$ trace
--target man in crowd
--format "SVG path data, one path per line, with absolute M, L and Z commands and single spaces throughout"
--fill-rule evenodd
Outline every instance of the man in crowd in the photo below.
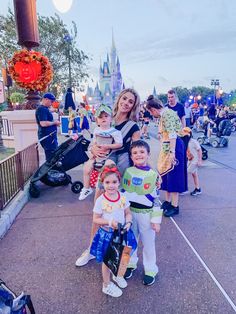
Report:
M 49 161 L 51 158 L 58 145 L 57 138 L 57 126 L 59 126 L 61 122 L 57 120 L 53 121 L 53 116 L 49 109 L 56 98 L 55 97 L 52 93 L 47 93 L 43 95 L 43 97 L 41 103 L 37 109 L 35 114 L 37 125 L 38 123 L 38 138 L 43 148 L 45 153 L 46 161 Z
M 176 112 L 180 119 L 182 124 L 182 127 L 186 127 L 185 114 L 184 106 L 182 104 L 178 103 L 177 96 L 176 92 L 173 90 L 169 90 L 167 96 L 168 100 L 167 107 L 175 111 L 177 111 Z

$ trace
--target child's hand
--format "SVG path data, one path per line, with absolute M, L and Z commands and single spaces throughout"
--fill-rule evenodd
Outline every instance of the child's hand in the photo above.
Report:
M 126 228 L 126 232 L 127 230 L 128 232 L 131 227 L 132 223 L 131 222 L 127 222 L 124 227 L 125 230 Z
M 197 163 L 198 166 L 202 166 L 202 160 L 199 160 Z
M 156 185 L 157 189 L 160 189 L 162 181 L 161 176 L 159 176 L 158 178 L 157 176 Z
M 160 224 L 156 223 L 151 223 L 151 228 L 157 233 L 161 232 L 160 231 Z
M 117 222 L 114 220 L 112 220 L 111 227 L 114 229 L 118 229 L 118 222 Z

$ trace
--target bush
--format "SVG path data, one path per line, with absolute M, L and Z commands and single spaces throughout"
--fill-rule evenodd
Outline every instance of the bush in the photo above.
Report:
M 10 101 L 13 103 L 19 103 L 19 104 L 25 101 L 25 95 L 21 93 L 17 92 L 13 92 L 15 93 L 12 93 L 10 97 Z

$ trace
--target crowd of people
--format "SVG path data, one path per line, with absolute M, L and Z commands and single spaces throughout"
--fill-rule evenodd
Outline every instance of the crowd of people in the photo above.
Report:
M 106 105 L 101 105 L 97 110 L 95 116 L 96 126 L 93 132 L 93 137 L 89 149 L 89 159 L 84 165 L 84 186 L 78 199 L 82 201 L 94 191 L 90 185 L 90 178 L 92 171 L 97 171 L 99 175 L 94 198 L 93 219 L 90 235 L 88 233 L 89 246 L 77 260 L 75 265 L 80 267 L 87 264 L 93 258 L 102 263 L 102 275 L 103 279 L 102 292 L 113 297 L 118 297 L 122 295 L 122 291 L 127 285 L 127 279 L 131 278 L 137 266 L 138 259 L 137 252 L 137 244 L 140 238 L 143 245 L 142 249 L 144 273 L 143 280 L 143 285 L 152 285 L 158 273 L 158 267 L 156 261 L 155 236 L 160 230 L 162 215 L 169 217 L 179 214 L 179 195 L 188 190 L 187 173 L 191 173 L 195 188 L 191 195 L 201 194 L 198 175 L 198 168 L 201 164 L 201 147 L 192 137 L 191 129 L 186 124 L 186 115 L 184 106 L 177 101 L 177 96 L 174 90 L 168 91 L 168 103 L 165 107 L 156 97 L 149 96 L 145 104 L 145 110 L 140 116 L 140 97 L 134 89 L 127 88 L 120 93 L 115 102 L 113 109 Z M 103 260 L 115 229 L 117 229 L 120 223 L 128 234 L 129 244 L 132 248 L 130 261 L 124 276 L 112 275 L 113 283 L 110 278 L 110 270 Z M 47 146 L 42 142 L 47 160 L 51 157 L 57 145 L 56 133 L 52 127 L 56 128 L 59 122 L 53 120 L 49 108 L 55 96 L 50 93 L 43 95 L 42 105 L 36 110 L 36 118 L 39 128 L 39 139 L 45 137 L 51 141 L 51 133 L 54 140 L 49 154 Z M 160 141 L 160 152 L 157 158 L 157 169 L 151 169 L 149 163 L 150 147 L 144 139 L 149 139 L 147 127 L 153 117 L 158 120 L 158 137 Z M 159 190 L 165 191 L 165 199 L 160 207 Z M 141 131 L 138 124 L 139 118 L 142 122 Z

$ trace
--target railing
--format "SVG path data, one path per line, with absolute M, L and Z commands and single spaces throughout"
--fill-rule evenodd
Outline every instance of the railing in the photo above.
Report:
M 9 119 L 3 118 L 2 119 L 2 135 L 8 136 L 12 136 L 14 135 L 13 131 L 13 127 L 12 123 L 7 120 Z
M 36 144 L 32 144 L 32 145 L 17 153 L 5 159 L 0 162 L 0 210 L 4 209 L 9 202 L 13 199 L 20 190 L 24 190 L 24 185 L 36 170 L 39 166 L 39 157 L 38 150 Z

